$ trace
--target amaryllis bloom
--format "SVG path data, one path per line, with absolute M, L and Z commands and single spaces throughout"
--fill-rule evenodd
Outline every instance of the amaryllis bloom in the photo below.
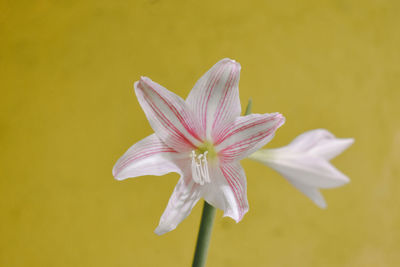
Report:
M 253 153 L 271 140 L 277 128 L 284 124 L 284 118 L 280 113 L 264 114 L 253 114 L 246 116 L 240 116 L 241 112 L 238 88 L 240 69 L 240 64 L 231 59 L 223 59 L 215 65 L 195 84 L 186 101 L 148 78 L 144 77 L 134 84 L 136 95 L 155 133 L 145 138 L 134 145 L 118 160 L 113 169 L 113 175 L 118 180 L 146 175 L 163 175 L 171 172 L 175 172 L 181 175 L 155 232 L 159 234 L 163 234 L 174 229 L 190 212 L 199 199 L 203 198 L 210 204 L 224 211 L 224 216 L 228 216 L 239 222 L 248 210 L 248 204 L 246 190 L 246 177 L 239 161 Z
M 349 178 L 334 167 L 329 161 L 341 153 L 351 145 L 355 140 L 351 138 L 341 139 L 336 138 L 333 134 L 323 128 L 306 132 L 297 137 L 288 145 L 281 148 L 260 150 L 249 156 L 249 158 L 262 163 L 277 171 L 299 190 L 311 199 L 317 205 L 322 208 L 326 207 L 325 201 L 318 188 L 334 188 L 345 184 L 349 182 Z

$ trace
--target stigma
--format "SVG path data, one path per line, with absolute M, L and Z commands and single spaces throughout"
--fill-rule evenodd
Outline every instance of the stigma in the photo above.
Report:
M 195 154 L 197 153 L 193 150 L 191 154 L 192 161 L 191 166 L 192 170 L 192 174 L 193 180 L 197 183 L 201 185 L 203 185 L 210 182 L 210 178 L 207 160 L 207 157 L 208 151 L 206 151 L 202 154 L 198 155 Z

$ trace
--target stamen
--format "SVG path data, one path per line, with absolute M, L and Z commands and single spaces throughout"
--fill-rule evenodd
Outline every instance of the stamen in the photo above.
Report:
M 200 183 L 200 180 L 198 179 L 197 168 L 197 164 L 195 160 L 196 156 L 195 151 L 192 151 L 191 155 L 192 161 L 191 165 L 192 173 L 193 178 L 196 183 Z
M 208 167 L 207 157 L 206 157 L 208 153 L 208 151 L 205 151 L 204 154 L 203 162 L 204 166 L 205 173 L 204 177 L 206 178 L 205 180 L 208 184 L 210 181 L 211 183 L 210 178 Z
M 192 151 L 191 155 L 192 161 L 191 165 L 192 171 L 193 180 L 197 183 L 201 185 L 204 185 L 204 183 L 209 183 L 210 181 L 207 158 L 208 151 L 206 151 L 202 154 L 201 154 L 196 157 L 196 155 L 195 151 Z

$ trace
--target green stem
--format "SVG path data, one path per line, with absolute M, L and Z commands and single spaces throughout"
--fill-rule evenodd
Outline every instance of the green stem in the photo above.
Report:
M 192 267 L 204 267 L 207 259 L 208 250 L 213 226 L 213 223 L 216 211 L 216 208 L 204 201 L 204 203 L 201 220 L 196 246 Z M 250 98 L 244 115 L 248 115 L 251 113 L 252 105 L 252 101 Z
M 248 102 L 244 115 L 248 115 L 251 114 L 252 106 L 252 101 L 251 97 L 248 101 Z
M 201 267 L 205 266 L 206 261 L 207 257 L 209 244 L 210 242 L 213 225 L 213 221 L 216 213 L 216 209 L 205 201 L 204 203 L 202 215 L 199 232 L 196 247 L 195 253 L 193 261 L 193 267 Z

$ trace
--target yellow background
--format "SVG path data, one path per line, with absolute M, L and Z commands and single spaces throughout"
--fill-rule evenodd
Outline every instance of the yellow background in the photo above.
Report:
M 138 1 L 1 1 L 0 5 L 0 172 L 0 266 L 190 266 L 192 258 L 202 205 L 198 204 L 189 217 L 174 231 L 160 237 L 153 233 L 178 178 L 175 173 L 160 177 L 145 177 L 118 182 L 111 175 L 112 166 L 127 148 L 152 132 L 133 92 L 132 83 L 144 74 L 185 98 L 197 79 L 217 61 L 225 57 L 236 59 L 242 66 L 240 93 L 243 108 L 250 96 L 254 101 L 253 113 L 282 112 L 288 120 L 268 147 L 283 146 L 305 130 L 325 127 L 339 137 L 355 137 L 355 144 L 332 162 L 351 178 L 351 183 L 341 188 L 323 191 L 329 206 L 326 210 L 320 210 L 276 173 L 257 163 L 243 161 L 247 176 L 250 211 L 239 224 L 217 213 L 208 263 L 212 266 L 400 266 L 399 164 L 400 156 L 400 1 L 193 1 L 142 0 Z

